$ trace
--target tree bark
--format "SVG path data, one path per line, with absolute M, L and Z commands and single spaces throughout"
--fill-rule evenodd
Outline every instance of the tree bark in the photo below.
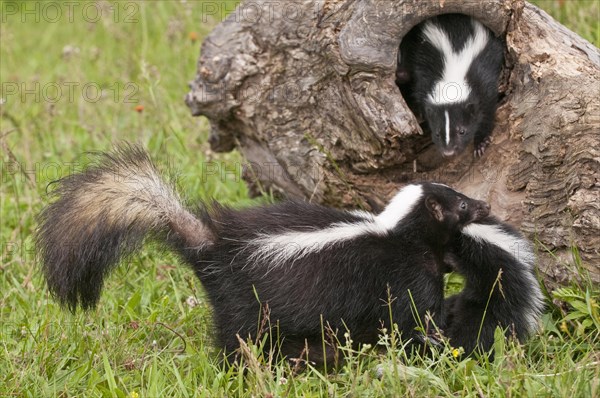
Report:
M 562 26 L 537 7 L 519 0 L 495 0 L 468 2 L 456 0 L 339 0 L 297 1 L 245 0 L 203 42 L 196 76 L 186 100 L 193 115 L 205 115 L 211 122 L 210 144 L 215 151 L 228 151 L 237 146 L 248 161 L 248 180 L 256 187 L 278 191 L 287 197 L 307 199 L 336 206 L 380 210 L 392 194 L 404 183 L 421 180 L 443 182 L 470 196 L 489 201 L 496 216 L 511 223 L 539 242 L 539 268 L 551 282 L 562 283 L 577 275 L 572 248 L 576 247 L 593 279 L 600 282 L 600 50 Z M 395 84 L 396 59 L 401 38 L 418 23 L 434 15 L 457 12 L 474 16 L 506 41 L 506 59 L 499 89 L 504 97 L 499 107 L 491 144 L 482 158 L 474 160 L 470 151 L 451 161 L 443 160 L 426 137 Z

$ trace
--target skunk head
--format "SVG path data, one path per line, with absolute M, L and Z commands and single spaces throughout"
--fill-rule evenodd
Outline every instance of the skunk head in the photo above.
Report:
M 425 182 L 421 183 L 408 185 L 401 189 L 382 212 L 375 219 L 376 223 L 384 229 L 391 230 L 401 234 L 408 229 L 420 228 L 419 233 L 432 239 L 444 239 L 457 232 L 470 223 L 479 222 L 489 215 L 490 207 L 486 202 L 476 200 L 462 194 L 443 184 Z
M 432 140 L 441 154 L 445 157 L 451 157 L 462 153 L 473 140 L 481 118 L 477 101 L 472 98 L 468 98 L 465 102 L 456 104 L 438 105 L 427 105 L 425 108 L 425 116 L 427 123 L 432 135 Z
M 460 230 L 467 225 L 475 222 L 479 222 L 489 215 L 490 211 L 490 206 L 486 202 L 473 199 L 450 188 L 444 185 L 427 183 L 423 185 L 424 191 L 423 202 L 429 216 L 433 220 L 445 228 L 442 230 L 451 231 Z

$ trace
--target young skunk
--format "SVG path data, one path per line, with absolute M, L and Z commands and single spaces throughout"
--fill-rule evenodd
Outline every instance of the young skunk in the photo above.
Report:
M 498 99 L 498 80 L 503 62 L 503 46 L 500 40 L 488 29 L 475 19 L 461 14 L 445 14 L 425 21 L 413 29 L 403 38 L 400 48 L 396 81 L 403 93 L 409 105 L 423 116 L 432 135 L 432 140 L 443 156 L 450 157 L 462 153 L 469 144 L 474 141 L 474 154 L 481 157 L 490 141 L 490 135 L 493 128 Z
M 489 352 L 493 346 L 495 328 L 499 326 L 506 330 L 507 337 L 514 336 L 522 342 L 536 329 L 544 306 L 542 293 L 534 272 L 535 258 L 531 244 L 517 231 L 509 225 L 490 216 L 483 220 L 466 226 L 456 238 L 445 258 L 446 264 L 466 278 L 465 287 L 462 292 L 445 300 L 446 313 L 445 332 L 452 346 L 464 348 L 466 355 L 476 350 L 482 352 Z
M 348 328 L 354 342 L 376 344 L 379 328 L 397 323 L 404 339 L 420 336 L 415 329 L 421 323 L 426 324 L 425 314 L 429 313 L 435 322 L 443 322 L 443 265 L 444 245 L 465 226 L 481 220 L 489 214 L 489 206 L 484 202 L 471 199 L 441 184 L 427 183 L 409 185 L 403 188 L 380 214 L 341 211 L 307 203 L 293 202 L 236 210 L 216 204 L 201 204 L 198 211 L 192 212 L 184 207 L 174 190 L 164 182 L 146 152 L 137 147 L 127 145 L 103 156 L 100 162 L 85 171 L 60 180 L 54 194 L 58 199 L 41 212 L 36 241 L 49 289 L 60 302 L 74 310 L 79 306 L 88 309 L 97 305 L 105 277 L 126 256 L 138 249 L 148 234 L 173 248 L 194 271 L 204 287 L 213 310 L 217 341 L 229 354 L 239 346 L 239 338 L 259 338 L 264 320 L 276 329 L 281 356 L 298 357 L 307 346 L 311 361 L 321 362 L 326 354 L 330 361 L 332 353 L 323 351 L 323 326 L 344 333 Z M 262 313 L 269 319 L 258 320 Z M 413 316 L 412 307 L 419 313 Z

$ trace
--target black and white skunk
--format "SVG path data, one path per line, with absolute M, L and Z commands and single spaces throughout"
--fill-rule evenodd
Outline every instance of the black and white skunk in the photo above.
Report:
M 425 21 L 413 29 L 403 38 L 400 48 L 396 79 L 409 105 L 423 116 L 432 135 L 432 140 L 443 156 L 448 157 L 457 155 L 464 151 L 470 143 L 474 141 L 474 152 L 477 157 L 482 155 L 490 141 L 490 135 L 493 129 L 498 99 L 498 81 L 503 61 L 503 44 L 489 29 L 473 18 L 460 14 L 445 14 Z
M 236 210 L 216 204 L 200 204 L 199 210 L 192 212 L 183 205 L 174 190 L 164 182 L 145 151 L 135 146 L 123 146 L 83 172 L 60 179 L 54 193 L 58 199 L 42 211 L 36 241 L 49 289 L 61 303 L 74 310 L 79 306 L 88 309 L 97 305 L 105 278 L 122 259 L 139 248 L 147 235 L 174 248 L 194 271 L 204 287 L 214 311 L 217 342 L 229 353 L 239 347 L 238 334 L 244 339 L 261 337 L 261 315 L 268 315 L 268 324 L 275 328 L 281 355 L 297 358 L 307 347 L 310 360 L 319 362 L 333 354 L 323 350 L 323 327 L 329 325 L 333 331 L 349 332 L 356 343 L 376 344 L 380 328 L 396 323 L 404 339 L 418 338 L 417 325 L 426 323 L 426 312 L 436 322 L 443 322 L 443 281 L 445 244 L 465 226 L 489 216 L 489 206 L 484 202 L 471 199 L 443 185 L 431 183 L 409 185 L 400 190 L 381 214 L 341 211 L 303 202 L 293 202 Z
M 509 225 L 489 216 L 484 220 L 466 226 L 449 247 L 445 260 L 450 267 L 465 277 L 465 287 L 462 292 L 445 300 L 446 311 L 445 332 L 452 346 L 464 348 L 466 355 L 476 350 L 480 352 L 489 352 L 493 346 L 495 328 L 499 326 L 506 330 L 506 337 L 514 336 L 522 342 L 537 329 L 540 317 L 544 306 L 542 293 L 534 272 L 535 257 L 531 244 L 519 232 Z

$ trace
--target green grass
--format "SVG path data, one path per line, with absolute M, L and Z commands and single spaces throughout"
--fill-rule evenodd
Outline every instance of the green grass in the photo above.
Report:
M 600 47 L 600 1 L 596 0 L 535 0 L 530 2 L 546 11 L 559 22 L 575 32 L 597 47 Z
M 213 198 L 242 207 L 264 199 L 250 199 L 244 183 L 234 176 L 203 178 L 216 163 L 230 168 L 242 161 L 238 153 L 216 155 L 208 150 L 208 122 L 191 116 L 182 99 L 194 74 L 200 44 L 192 36 L 204 37 L 236 1 L 155 1 L 146 4 L 134 2 L 102 2 L 102 17 L 94 23 L 96 7 L 84 9 L 85 3 L 75 2 L 72 22 L 65 13 L 59 23 L 51 21 L 55 14 L 41 2 L 3 2 L 0 30 L 0 76 L 2 81 L 0 139 L 1 166 L 0 207 L 0 396 L 35 397 L 114 396 L 120 397 L 327 396 L 395 397 L 400 396 L 551 396 L 590 397 L 599 395 L 600 365 L 600 340 L 597 333 L 598 303 L 590 281 L 561 292 L 544 318 L 544 329 L 524 346 L 498 341 L 496 362 L 455 359 L 449 347 L 432 358 L 406 358 L 393 336 L 383 336 L 381 344 L 392 348 L 382 353 L 366 350 L 360 354 L 347 349 L 348 359 L 340 371 L 328 374 L 312 369 L 294 376 L 287 365 L 268 366 L 248 353 L 246 374 L 222 365 L 210 339 L 211 313 L 198 280 L 172 255 L 150 245 L 110 276 L 98 308 L 85 314 L 64 312 L 51 298 L 38 271 L 31 237 L 35 227 L 35 216 L 47 202 L 46 187 L 50 181 L 82 168 L 90 158 L 85 151 L 106 150 L 122 139 L 144 144 L 158 163 L 177 169 L 179 185 L 190 198 Z M 548 1 L 539 3 L 598 46 L 598 3 L 566 1 L 564 7 Z M 23 23 L 21 13 L 11 14 L 11 7 L 41 7 Z M 203 6 L 223 5 L 214 17 L 207 18 L 201 14 Z M 104 95 L 96 96 L 96 88 L 102 88 Z

